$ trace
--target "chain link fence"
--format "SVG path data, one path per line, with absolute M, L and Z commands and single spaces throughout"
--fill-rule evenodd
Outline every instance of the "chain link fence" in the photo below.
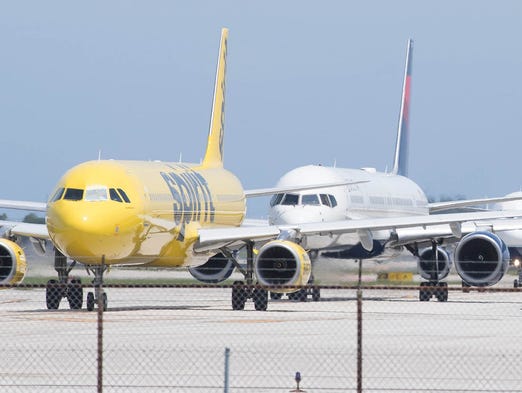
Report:
M 46 310 L 45 285 L 22 285 L 0 291 L 0 392 L 288 392 L 297 390 L 296 374 L 300 375 L 299 388 L 308 392 L 364 391 L 371 392 L 409 391 L 416 392 L 518 392 L 522 390 L 522 376 L 517 366 L 522 352 L 520 289 L 490 289 L 465 293 L 459 288 L 450 286 L 448 302 L 419 302 L 418 286 L 363 287 L 360 303 L 356 287 L 321 287 L 321 301 L 299 301 L 283 298 L 269 301 L 268 311 L 256 311 L 250 300 L 242 311 L 231 311 L 231 286 L 198 287 L 173 285 L 108 285 L 104 289 L 108 296 L 108 309 L 73 310 L 64 299 L 58 310 Z M 93 289 L 84 286 L 84 293 Z

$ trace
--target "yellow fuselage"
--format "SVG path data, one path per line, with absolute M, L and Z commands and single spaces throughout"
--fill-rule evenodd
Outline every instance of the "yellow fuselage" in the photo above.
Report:
M 238 179 L 220 166 L 213 167 L 191 164 L 133 161 L 103 161 L 86 162 L 69 170 L 58 183 L 55 193 L 48 202 L 47 213 L 47 228 L 53 243 L 63 254 L 82 263 L 94 265 L 101 264 L 103 259 L 105 264 L 146 264 L 150 266 L 195 266 L 205 262 L 209 255 L 196 255 L 191 248 L 197 239 L 198 229 L 202 227 L 223 227 L 240 225 L 245 215 L 246 204 L 243 189 Z

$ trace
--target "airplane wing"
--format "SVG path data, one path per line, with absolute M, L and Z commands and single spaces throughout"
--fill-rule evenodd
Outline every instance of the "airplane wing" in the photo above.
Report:
M 286 231 L 295 231 L 299 236 L 318 235 L 326 236 L 344 233 L 355 232 L 368 233 L 364 231 L 392 230 L 396 233 L 399 229 L 408 228 L 408 242 L 430 239 L 434 232 L 428 233 L 427 227 L 446 225 L 444 229 L 439 228 L 439 232 L 459 239 L 463 232 L 462 224 L 467 223 L 469 227 L 486 227 L 490 228 L 494 225 L 500 226 L 495 230 L 513 230 L 522 229 L 522 211 L 489 211 L 487 212 L 442 214 L 433 215 L 368 219 L 345 220 L 332 222 L 322 222 L 280 226 L 272 225 L 253 227 L 242 226 L 231 228 L 203 228 L 199 230 L 199 240 L 195 247 L 196 251 L 227 246 L 239 241 L 259 241 L 277 238 L 280 234 Z M 498 220 L 498 222 L 487 222 L 487 220 Z M 407 244 L 403 240 L 402 244 Z
M 323 183 L 317 184 L 313 184 L 298 186 L 289 186 L 269 188 L 246 190 L 244 192 L 247 198 L 253 197 L 266 196 L 280 193 L 291 192 L 295 192 L 307 190 L 312 190 L 322 188 L 327 188 L 341 186 L 351 185 L 363 183 L 367 183 L 369 181 L 341 181 L 337 182 Z
M 488 204 L 494 203 L 507 202 L 511 201 L 522 200 L 522 195 L 514 196 L 512 195 L 510 196 L 491 198 L 485 198 L 464 200 L 460 200 L 440 202 L 429 203 L 428 205 L 430 213 L 449 210 L 452 209 L 472 206 Z
M 45 224 L 40 224 L 19 222 L 11 221 L 0 221 L 0 229 L 2 229 L 10 234 L 15 235 L 23 236 L 32 237 L 40 239 L 50 239 L 47 228 Z
M 40 202 L 25 201 L 7 200 L 0 200 L 0 208 L 4 208 L 22 210 L 39 211 L 46 212 L 46 203 Z

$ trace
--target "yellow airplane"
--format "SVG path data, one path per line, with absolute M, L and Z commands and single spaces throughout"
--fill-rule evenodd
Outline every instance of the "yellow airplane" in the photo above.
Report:
M 203 227 L 222 227 L 239 226 L 244 219 L 246 207 L 245 193 L 238 178 L 223 167 L 223 147 L 225 108 L 225 84 L 228 29 L 223 28 L 221 37 L 208 144 L 203 161 L 199 164 L 109 160 L 89 161 L 73 167 L 61 178 L 54 193 L 47 206 L 47 227 L 50 239 L 60 252 L 89 267 L 94 273 L 96 283 L 102 282 L 104 268 L 116 264 L 136 264 L 159 267 L 202 266 L 216 253 L 211 251 L 195 253 L 192 246 L 198 239 L 198 230 Z M 47 287 L 47 302 L 48 308 L 57 308 L 62 295 L 59 283 L 64 281 L 64 276 Z M 87 309 L 92 310 L 96 300 L 90 292 L 87 298 Z M 56 266 L 60 275 L 65 276 L 68 269 L 63 258 L 62 266 Z M 81 308 L 80 290 L 72 289 L 78 292 L 72 308 Z M 107 303 L 106 296 L 102 295 L 105 308 Z
M 207 146 L 203 161 L 199 164 L 150 161 L 99 160 L 82 163 L 67 171 L 60 180 L 46 205 L 37 202 L 1 201 L 1 207 L 46 211 L 46 229 L 43 225 L 6 222 L 0 224 L 7 229 L 8 237 L 27 236 L 33 239 L 50 239 L 55 247 L 55 267 L 59 279 L 49 281 L 46 290 L 46 301 L 48 309 L 57 309 L 62 298 L 67 297 L 71 309 L 81 309 L 83 302 L 83 290 L 80 280 L 68 276 L 76 262 L 84 264 L 94 275 L 95 293 L 87 293 L 87 309 L 92 311 L 99 298 L 107 309 L 107 295 L 99 289 L 105 270 L 112 265 L 136 265 L 152 267 L 172 267 L 187 266 L 194 277 L 206 283 L 220 282 L 229 277 L 235 267 L 241 268 L 229 249 L 221 248 L 227 242 L 226 235 L 210 246 L 197 246 L 200 229 L 237 227 L 244 223 L 246 208 L 246 197 L 266 195 L 304 188 L 288 187 L 245 191 L 237 177 L 223 167 L 223 150 L 225 107 L 225 83 L 228 29 L 223 28 L 221 36 L 211 118 Z M 15 284 L 21 282 L 26 272 L 25 254 L 18 244 L 8 239 L 0 239 L 0 284 Z M 256 309 L 267 310 L 267 290 L 257 289 L 249 292 L 239 288 L 233 288 L 233 308 L 243 308 L 246 298 L 254 296 Z M 273 229 L 248 227 L 247 239 L 273 237 L 277 232 Z M 348 184 L 345 180 L 303 187 L 313 188 Z M 248 242 L 250 263 L 253 256 L 253 242 Z M 250 267 L 246 283 L 253 284 L 252 268 Z M 68 258 L 74 261 L 68 264 Z

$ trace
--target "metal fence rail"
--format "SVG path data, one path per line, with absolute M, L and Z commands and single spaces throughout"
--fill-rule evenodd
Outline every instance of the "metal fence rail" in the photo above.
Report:
M 48 311 L 45 306 L 45 290 L 43 286 L 25 285 L 0 291 L 0 391 L 5 392 L 167 392 L 286 392 L 296 389 L 295 376 L 297 372 L 303 377 L 299 387 L 308 392 L 358 391 L 379 392 L 399 391 L 512 392 L 522 391 L 522 377 L 517 366 L 522 353 L 520 289 L 489 289 L 483 292 L 464 293 L 453 287 L 449 302 L 418 302 L 418 287 L 363 287 L 360 320 L 358 320 L 357 287 L 321 287 L 321 302 L 302 302 L 285 299 L 271 301 L 268 312 L 256 311 L 251 303 L 242 311 L 231 311 L 230 287 L 156 286 L 113 285 L 105 288 L 110 297 L 108 310 L 100 313 L 69 309 L 66 301 L 59 310 Z

